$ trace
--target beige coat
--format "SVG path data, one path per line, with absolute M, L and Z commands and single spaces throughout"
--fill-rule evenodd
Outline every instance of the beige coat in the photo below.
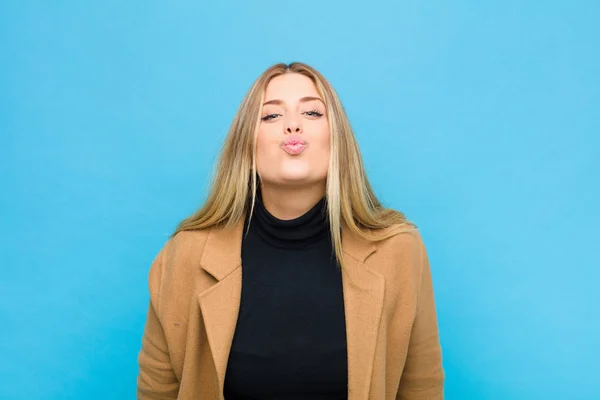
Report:
M 226 368 L 239 310 L 242 278 L 241 249 L 243 220 L 233 229 L 214 228 L 202 231 L 184 231 L 167 241 L 151 265 L 149 276 L 150 302 L 139 360 L 140 373 L 137 379 L 137 399 L 223 400 L 223 387 Z M 444 379 L 431 275 L 426 251 L 420 234 L 416 232 L 398 234 L 379 243 L 368 242 L 342 230 L 342 246 L 345 258 L 345 268 L 342 273 L 347 335 L 348 367 L 348 400 L 389 400 L 394 399 L 442 400 Z

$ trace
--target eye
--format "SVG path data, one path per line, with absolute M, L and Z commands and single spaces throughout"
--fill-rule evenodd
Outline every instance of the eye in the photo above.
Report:
M 280 114 L 269 114 L 261 118 L 262 121 L 267 121 L 275 118 Z
M 320 117 L 324 114 L 315 109 L 314 109 L 306 112 L 305 113 L 305 114 L 311 116 L 316 117 Z

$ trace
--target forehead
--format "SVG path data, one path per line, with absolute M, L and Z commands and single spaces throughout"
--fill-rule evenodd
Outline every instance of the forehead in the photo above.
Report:
M 296 73 L 287 73 L 273 78 L 268 84 L 265 91 L 265 101 L 276 99 L 280 99 L 290 102 L 306 96 L 320 97 L 315 85 L 311 79 L 304 75 Z

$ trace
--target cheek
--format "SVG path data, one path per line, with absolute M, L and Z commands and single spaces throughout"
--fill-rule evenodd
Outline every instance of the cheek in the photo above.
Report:
M 330 139 L 330 131 L 327 122 L 320 122 L 319 124 L 312 127 L 311 134 L 311 140 L 313 144 L 317 145 L 321 152 L 325 151 L 329 153 Z
M 273 127 L 269 125 L 265 125 L 260 127 L 257 133 L 257 145 L 256 143 L 258 153 L 263 153 L 273 151 L 274 144 L 275 146 L 278 140 L 276 135 L 273 132 Z

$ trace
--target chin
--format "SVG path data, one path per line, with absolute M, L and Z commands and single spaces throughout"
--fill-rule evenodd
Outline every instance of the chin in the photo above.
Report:
M 303 174 L 297 173 L 299 174 L 280 174 L 274 181 L 281 185 L 300 186 L 311 184 L 315 182 L 315 178 L 308 174 Z
M 297 166 L 290 168 L 284 168 L 286 167 L 281 168 L 277 174 L 279 179 L 284 181 L 288 181 L 309 180 L 313 177 L 314 173 L 308 168 Z
M 312 178 L 311 180 L 310 177 L 303 174 L 294 175 L 290 174 L 291 175 L 284 175 L 280 176 L 278 180 L 282 183 L 285 184 L 304 184 L 312 182 Z

